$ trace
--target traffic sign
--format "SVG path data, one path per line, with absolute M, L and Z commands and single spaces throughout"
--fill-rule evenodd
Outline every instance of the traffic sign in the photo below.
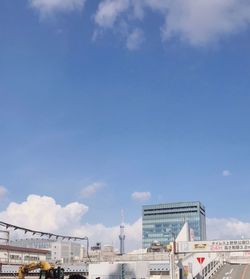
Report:
M 205 258 L 206 257 L 197 257 L 197 261 L 201 264 L 204 262 Z

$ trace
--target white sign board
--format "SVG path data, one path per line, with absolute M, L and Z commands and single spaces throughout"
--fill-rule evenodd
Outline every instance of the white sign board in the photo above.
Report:
M 206 252 L 237 252 L 239 251 L 246 252 L 250 251 L 250 240 L 244 240 L 228 240 L 210 241 L 206 241 L 184 242 L 177 242 L 176 245 L 176 253 L 185 253 Z

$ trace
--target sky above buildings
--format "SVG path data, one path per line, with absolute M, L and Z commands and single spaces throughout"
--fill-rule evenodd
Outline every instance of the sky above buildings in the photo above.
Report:
M 127 233 L 135 244 L 140 235 L 141 205 L 146 204 L 199 200 L 206 206 L 210 238 L 249 236 L 250 218 L 248 209 L 250 189 L 250 131 L 249 127 L 250 111 L 250 54 L 250 1 L 205 0 L 197 1 L 191 0 L 0 0 L 0 171 L 0 218 L 11 223 L 46 230 L 83 234 L 88 234 L 94 238 L 103 237 L 109 241 L 116 241 L 121 209 L 124 209 Z

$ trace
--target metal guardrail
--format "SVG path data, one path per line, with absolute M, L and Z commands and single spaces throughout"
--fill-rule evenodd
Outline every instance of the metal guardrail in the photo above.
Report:
M 105 262 L 110 262 L 137 261 L 169 261 L 169 253 L 165 252 L 166 253 L 152 252 L 151 253 L 133 254 L 116 255 L 104 256 L 90 257 L 92 263 L 100 262 L 107 261 Z M 86 261 L 88 260 L 86 257 Z
M 224 264 L 221 260 L 214 260 L 216 261 L 212 261 L 209 265 L 204 268 L 202 274 L 204 279 L 208 279 L 212 278 L 213 274 L 214 276 L 216 272 L 217 273 Z

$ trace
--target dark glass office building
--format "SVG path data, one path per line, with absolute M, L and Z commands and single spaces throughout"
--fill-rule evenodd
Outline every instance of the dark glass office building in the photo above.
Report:
M 194 234 L 194 240 L 206 240 L 206 220 L 205 207 L 199 202 L 181 202 L 179 203 L 172 203 L 152 205 L 147 205 L 143 206 L 142 218 L 143 240 L 143 247 L 146 248 L 150 246 L 152 242 L 156 240 L 163 244 L 167 244 L 175 239 L 186 221 L 189 225 L 192 230 Z

